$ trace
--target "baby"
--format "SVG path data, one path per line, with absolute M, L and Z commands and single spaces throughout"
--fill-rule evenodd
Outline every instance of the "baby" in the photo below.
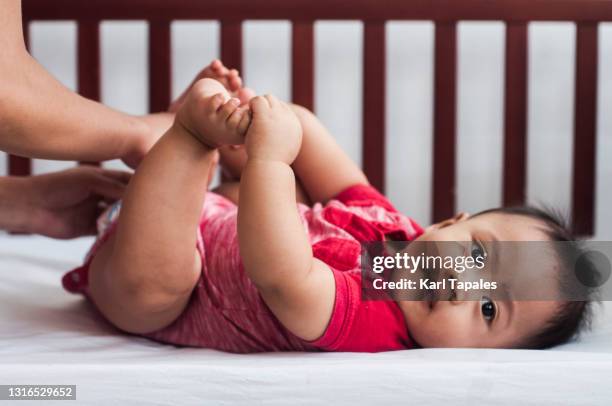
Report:
M 316 117 L 304 108 L 282 102 L 272 95 L 234 98 L 223 85 L 223 74 L 216 79 L 204 78 L 194 84 L 177 113 L 174 124 L 140 164 L 129 185 L 120 210 L 114 210 L 105 217 L 109 222 L 88 256 L 85 265 L 65 275 L 63 282 L 68 291 L 84 293 L 107 319 L 119 329 L 170 344 L 201 347 L 241 353 L 268 351 L 384 351 L 423 347 L 545 348 L 566 341 L 580 329 L 587 317 L 588 301 L 468 301 L 452 300 L 429 303 L 422 301 L 367 301 L 361 297 L 360 243 L 372 241 L 474 241 L 473 250 L 485 250 L 480 241 L 571 241 L 571 236 L 559 222 L 544 212 L 534 209 L 495 209 L 470 217 L 464 213 L 424 229 L 400 212 L 372 186 L 357 165 L 347 157 Z M 226 171 L 240 182 L 223 184 L 213 192 L 206 189 L 220 152 Z M 550 258 L 552 278 L 572 267 L 560 256 Z M 244 150 L 226 147 L 244 143 Z

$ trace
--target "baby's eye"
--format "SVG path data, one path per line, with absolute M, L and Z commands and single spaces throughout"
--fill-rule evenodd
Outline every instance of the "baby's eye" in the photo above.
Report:
M 496 307 L 493 301 L 487 297 L 485 295 L 481 300 L 480 302 L 481 312 L 485 320 L 489 322 L 493 320 L 495 318 L 497 311 Z
M 471 256 L 475 259 L 479 257 L 486 259 L 487 254 L 484 250 L 483 246 L 477 241 L 473 241 L 471 251 Z

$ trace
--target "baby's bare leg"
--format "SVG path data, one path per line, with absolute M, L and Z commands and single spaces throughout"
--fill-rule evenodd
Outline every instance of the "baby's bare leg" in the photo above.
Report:
M 229 96 L 221 84 L 211 79 L 195 85 L 190 96 L 177 115 L 175 123 L 145 158 L 132 179 L 126 193 L 115 236 L 103 246 L 91 264 L 89 284 L 92 298 L 106 318 L 123 330 L 134 333 L 144 333 L 156 330 L 169 324 L 182 312 L 200 275 L 201 261 L 195 249 L 197 232 L 210 169 L 215 159 L 215 150 L 207 146 L 204 141 L 218 141 L 224 138 L 237 138 L 237 134 L 223 132 L 236 130 L 225 125 L 228 120 L 222 119 L 231 108 L 227 103 L 218 109 L 215 93 Z M 199 131 L 203 129 L 216 132 L 206 137 Z
M 336 142 L 334 138 L 316 116 L 306 108 L 296 105 L 292 105 L 292 109 L 299 119 L 303 130 L 303 138 L 300 153 L 292 165 L 296 175 L 299 179 L 303 188 L 313 202 L 325 202 L 332 198 L 349 186 L 357 184 L 368 184 L 367 178 L 356 163 L 352 161 Z

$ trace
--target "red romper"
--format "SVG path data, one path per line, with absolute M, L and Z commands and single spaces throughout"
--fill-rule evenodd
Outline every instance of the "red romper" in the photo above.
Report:
M 313 248 L 313 255 L 331 267 L 336 284 L 335 304 L 329 324 L 322 336 L 314 341 L 305 341 L 291 334 L 273 315 L 244 271 L 239 254 L 237 227 L 237 206 L 222 196 L 209 192 L 206 197 L 199 229 L 197 247 L 202 259 L 202 274 L 183 313 L 169 326 L 143 336 L 162 342 L 176 345 L 208 348 L 238 353 L 273 351 L 340 351 L 373 352 L 413 348 L 401 310 L 394 301 L 363 301 L 361 297 L 360 242 L 381 241 L 387 236 L 397 240 L 410 241 L 424 231 L 414 221 L 398 212 L 387 199 L 371 186 L 357 185 L 346 189 L 323 206 L 319 202 L 311 207 L 298 203 L 298 209 Z M 101 235 L 89 254 L 83 266 L 67 273 L 62 280 L 67 291 L 88 295 L 87 274 L 91 259 L 101 244 L 113 231 L 118 208 L 108 214 L 114 222 Z

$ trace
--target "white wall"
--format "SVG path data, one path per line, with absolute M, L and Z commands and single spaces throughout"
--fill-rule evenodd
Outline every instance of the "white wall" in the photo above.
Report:
M 387 64 L 388 194 L 399 208 L 423 223 L 427 223 L 430 213 L 433 45 L 433 25 L 429 22 L 389 22 L 388 27 Z M 458 209 L 472 212 L 501 204 L 503 92 L 505 26 L 499 22 L 466 23 L 459 24 L 458 97 Z M 570 202 L 575 28 L 572 23 L 532 23 L 529 30 L 529 116 L 528 197 L 531 202 L 546 202 L 567 211 Z M 362 24 L 358 22 L 317 22 L 316 27 L 316 112 L 356 162 L 361 162 L 361 130 Z M 102 26 L 102 95 L 104 103 L 133 114 L 145 113 L 147 105 L 147 27 L 145 22 L 104 22 Z M 247 84 L 257 91 L 274 93 L 285 99 L 290 98 L 290 26 L 288 22 L 249 21 L 245 25 L 244 76 Z M 612 106 L 612 24 L 601 24 L 600 43 L 597 190 L 597 234 L 599 238 L 612 238 L 612 191 L 612 117 L 608 113 Z M 173 23 L 173 94 L 177 95 L 191 80 L 194 74 L 218 54 L 219 24 L 213 21 L 197 22 Z M 75 40 L 76 26 L 70 22 L 44 23 L 31 25 L 32 54 L 63 83 L 74 90 L 76 82 Z M 64 168 L 70 164 L 36 160 L 35 169 L 37 173 Z M 5 173 L 5 157 L 0 155 L 0 174 Z M 122 166 L 114 161 L 110 166 Z

